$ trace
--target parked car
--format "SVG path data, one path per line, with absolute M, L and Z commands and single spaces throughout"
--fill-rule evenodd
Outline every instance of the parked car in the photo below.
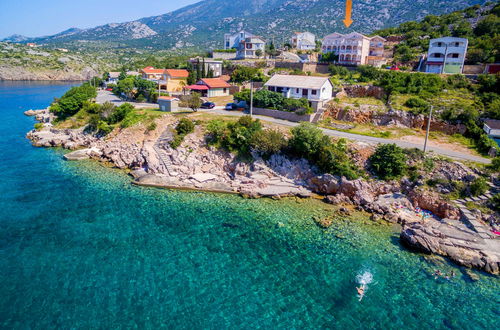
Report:
M 238 105 L 234 103 L 229 103 L 225 106 L 225 110 L 230 110 L 228 111 L 236 110 L 238 109 Z
M 203 109 L 213 109 L 215 106 L 216 105 L 212 102 L 206 102 L 202 104 L 201 107 Z
M 106 88 L 106 91 L 113 91 L 113 88 Z

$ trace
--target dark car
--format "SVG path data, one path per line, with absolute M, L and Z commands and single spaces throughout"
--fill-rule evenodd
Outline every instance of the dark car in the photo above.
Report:
M 203 109 L 213 109 L 215 106 L 216 105 L 212 102 L 206 102 L 202 104 L 201 107 Z
M 225 106 L 225 110 L 229 110 L 229 111 L 233 110 L 237 110 L 238 109 L 238 105 L 234 103 L 229 103 Z

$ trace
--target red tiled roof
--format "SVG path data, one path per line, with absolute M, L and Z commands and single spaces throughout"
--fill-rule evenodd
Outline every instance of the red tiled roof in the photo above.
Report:
M 210 88 L 230 88 L 231 86 L 225 80 L 218 78 L 205 78 L 200 80 L 202 82 Z
M 165 73 L 165 69 L 155 69 L 151 67 L 147 67 L 141 70 L 141 71 L 147 74 L 163 74 Z
M 161 100 L 178 100 L 178 98 L 169 96 L 162 96 L 157 99 Z
M 166 68 L 165 73 L 169 75 L 173 78 L 186 78 L 189 76 L 189 72 L 187 70 L 181 69 L 167 69 Z
M 190 86 L 186 86 L 185 88 L 193 90 L 208 90 L 209 88 L 208 86 L 204 85 L 188 85 Z

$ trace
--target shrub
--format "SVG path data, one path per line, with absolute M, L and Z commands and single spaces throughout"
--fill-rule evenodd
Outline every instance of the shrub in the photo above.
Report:
M 154 122 L 152 122 L 148 125 L 146 129 L 148 132 L 156 130 L 157 126 L 156 122 L 152 121 Z
M 193 121 L 187 118 L 181 118 L 179 122 L 176 127 L 176 130 L 179 135 L 186 135 L 193 132 L 195 127 Z
M 412 112 L 417 114 L 424 113 L 428 108 L 429 110 L 429 103 L 421 98 L 419 97 L 411 97 L 405 102 L 405 106 L 406 106 L 412 109 Z
M 139 94 L 136 98 L 136 101 L 140 103 L 142 103 L 146 101 L 146 99 L 144 95 L 143 94 Z
M 488 191 L 489 190 L 489 186 L 484 178 L 480 177 L 474 180 L 469 186 L 469 191 L 470 195 L 474 196 L 478 196 L 482 195 Z
M 500 170 L 500 156 L 496 156 L 492 161 L 489 167 L 494 171 L 499 172 Z
M 500 194 L 495 194 L 489 201 L 489 202 L 494 210 L 498 212 L 500 212 Z
M 287 140 L 280 131 L 271 129 L 269 130 L 264 130 L 256 132 L 251 143 L 253 149 L 261 154 L 265 157 L 268 157 L 272 155 L 280 152 L 287 146 L 288 142 Z
M 39 131 L 44 127 L 43 123 L 37 123 L 34 125 L 34 129 L 37 131 Z
M 216 144 L 220 146 L 221 146 L 222 142 L 225 138 L 227 134 L 228 130 L 227 124 L 222 120 L 218 119 L 215 119 L 210 121 L 207 126 L 208 140 L 209 144 Z
M 289 141 L 289 146 L 292 152 L 296 155 L 304 158 L 315 164 L 324 172 L 344 176 L 350 179 L 359 177 L 358 169 L 353 164 L 348 156 L 347 147 L 345 140 L 340 140 L 336 143 L 332 143 L 330 138 L 319 129 L 310 123 L 301 123 L 300 125 L 292 129 L 292 137 Z
M 66 117 L 71 116 L 77 113 L 83 107 L 84 103 L 96 97 L 97 93 L 96 89 L 89 84 L 85 83 L 80 86 L 74 87 L 64 94 L 60 99 L 56 99 L 54 103 L 51 105 L 50 110 L 57 115 L 62 117 Z
M 329 140 L 329 138 L 325 136 L 321 130 L 310 123 L 305 122 L 295 127 L 291 130 L 292 136 L 289 142 L 289 146 L 294 153 L 299 156 L 302 156 L 307 159 L 313 159 L 314 157 L 320 149 L 321 145 L 327 140 Z
M 406 161 L 407 163 L 407 158 L 402 148 L 401 148 L 394 144 L 387 144 L 378 146 L 374 154 L 370 158 L 370 162 L 371 166 L 376 174 L 381 178 L 385 180 L 396 179 L 402 176 L 405 172 L 407 168 Z
M 173 139 L 170 143 L 170 145 L 173 149 L 177 149 L 182 143 L 186 135 L 190 134 L 194 131 L 195 125 L 192 120 L 189 119 L 184 117 L 185 118 L 181 118 L 175 129 L 175 134 Z
M 124 120 L 129 114 L 134 112 L 135 108 L 134 106 L 129 103 L 124 103 L 118 107 L 114 108 L 110 115 L 107 119 L 106 121 L 110 124 L 115 124 L 120 122 Z

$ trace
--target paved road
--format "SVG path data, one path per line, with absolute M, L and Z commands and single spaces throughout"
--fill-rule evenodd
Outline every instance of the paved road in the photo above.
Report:
M 117 106 L 119 106 L 125 103 L 129 103 L 139 108 L 154 108 L 158 109 L 159 105 L 158 104 L 148 103 L 141 103 L 128 101 L 128 102 L 121 99 L 112 93 L 113 92 L 103 90 L 99 90 L 96 99 L 96 103 L 101 104 L 108 102 L 112 103 Z
M 374 144 L 389 144 L 393 143 L 403 148 L 414 148 L 423 149 L 423 145 L 398 140 L 379 138 L 355 134 L 323 128 L 319 128 L 328 136 L 337 137 Z M 488 164 L 492 162 L 490 160 L 482 157 L 462 153 L 447 149 L 429 146 L 428 150 L 440 155 L 446 156 L 455 159 L 471 161 L 479 163 Z M 269 122 L 285 126 L 294 127 L 300 124 L 296 123 L 264 116 L 254 115 L 254 117 Z M 223 107 L 216 107 L 215 109 L 209 110 L 201 110 L 201 111 L 223 115 L 236 116 L 241 116 L 246 114 L 238 111 L 227 111 L 223 110 Z

